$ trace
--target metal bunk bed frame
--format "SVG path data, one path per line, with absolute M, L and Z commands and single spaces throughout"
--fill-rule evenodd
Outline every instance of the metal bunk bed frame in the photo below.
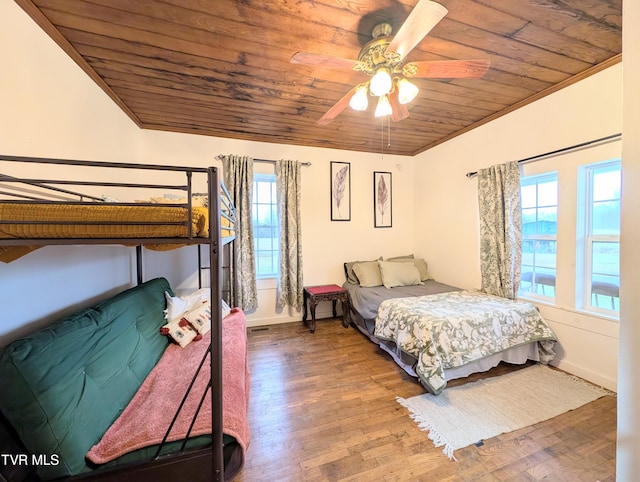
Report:
M 48 164 L 104 168 L 183 172 L 186 176 L 186 183 L 181 185 L 59 180 L 52 179 L 20 178 L 0 173 L 0 183 L 19 183 L 59 194 L 79 197 L 80 201 L 58 201 L 44 200 L 10 191 L 0 190 L 0 195 L 14 199 L 1 199 L 1 203 L 82 204 L 145 205 L 145 203 L 111 203 L 97 197 L 89 196 L 59 187 L 66 185 L 180 190 L 185 192 L 187 204 L 164 204 L 163 206 L 186 207 L 188 215 L 185 222 L 188 230 L 188 237 L 138 238 L 54 238 L 0 239 L 0 246 L 33 245 L 41 246 L 50 245 L 125 244 L 136 245 L 136 256 L 137 284 L 143 283 L 142 243 L 198 245 L 198 267 L 200 288 L 202 284 L 202 270 L 208 270 L 211 306 L 211 343 L 202 363 L 210 352 L 211 377 L 207 390 L 211 388 L 212 418 L 212 447 L 184 452 L 184 443 L 180 453 L 158 457 L 159 449 L 154 459 L 146 462 L 81 474 L 71 479 L 112 480 L 121 480 L 124 473 L 140 482 L 168 480 L 207 480 L 222 481 L 224 476 L 222 405 L 222 332 L 221 307 L 222 285 L 221 248 L 235 238 L 234 223 L 235 215 L 229 194 L 220 179 L 218 167 L 203 168 L 129 163 L 8 156 L 0 156 L 0 162 L 10 162 L 28 164 Z M 194 237 L 191 224 L 192 204 L 192 177 L 194 173 L 206 174 L 209 217 L 209 237 Z M 201 245 L 208 245 L 210 266 L 202 266 Z M 231 233 L 229 237 L 221 238 L 221 217 L 229 222 L 223 227 Z M 0 219 L 0 224 L 17 223 Z M 105 222 L 100 224 L 124 224 L 120 222 Z M 185 224 L 181 223 L 149 223 L 154 224 Z M 203 363 L 193 377 L 194 381 Z M 47 221 L 41 221 L 47 224 L 57 224 Z M 211 467 L 210 474 L 205 468 Z

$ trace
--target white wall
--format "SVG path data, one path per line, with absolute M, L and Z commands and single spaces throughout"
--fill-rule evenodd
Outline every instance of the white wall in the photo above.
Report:
M 39 31 L 23 11 L 12 1 L 0 2 L 0 79 L 0 148 L 5 155 L 43 156 L 122 161 L 137 157 L 138 147 L 137 128 L 94 84 L 51 40 Z M 123 248 L 107 247 L 103 256 L 97 257 L 93 247 L 52 247 L 33 252 L 24 258 L 7 265 L 0 264 L 0 302 L 4 308 L 0 317 L 0 346 L 4 336 L 16 337 L 42 323 L 45 317 L 66 314 L 94 300 L 116 292 L 131 284 L 131 260 Z M 61 173 L 37 165 L 30 173 L 55 177 Z M 10 171 L 13 166 L 2 163 L 0 172 Z
M 342 262 L 410 253 L 413 245 L 413 160 L 407 157 L 372 154 L 265 143 L 256 143 L 227 139 L 149 131 L 141 131 L 143 158 L 152 162 L 171 163 L 177 159 L 196 165 L 220 165 L 214 159 L 217 154 L 247 155 L 260 159 L 292 159 L 312 163 L 302 169 L 303 191 L 301 198 L 304 285 L 331 283 L 341 284 L 344 280 Z M 330 181 L 329 170 L 331 161 L 351 162 L 351 222 L 330 221 Z M 301 313 L 287 309 L 283 312 L 276 308 L 276 280 L 261 280 L 258 284 L 259 291 L 258 310 L 248 314 L 248 324 L 252 326 L 300 320 Z M 373 171 L 392 171 L 393 199 L 393 228 L 374 228 L 373 217 Z M 331 303 L 318 305 L 317 317 L 331 316 Z
M 439 280 L 467 288 L 479 287 L 477 203 L 475 181 L 468 181 L 463 174 L 494 164 L 519 159 L 622 130 L 621 66 L 617 66 L 427 152 L 414 159 L 282 146 L 139 130 L 31 20 L 13 1 L 0 2 L 0 143 L 2 154 L 134 162 L 146 162 L 211 166 L 217 153 L 234 153 L 269 159 L 292 158 L 314 163 L 305 173 L 305 191 L 303 195 L 305 283 L 342 282 L 342 261 L 415 252 L 429 261 L 430 270 Z M 640 372 L 636 345 L 640 338 L 640 305 L 635 299 L 640 280 L 638 245 L 640 241 L 640 191 L 631 187 L 640 185 L 640 127 L 640 31 L 631 27 L 640 23 L 640 5 L 636 2 L 624 2 L 625 93 L 623 163 L 622 243 L 618 453 L 618 480 L 632 480 L 640 471 L 640 421 L 635 401 L 640 400 Z M 8 265 L 0 265 L 0 344 L 54 317 L 63 315 L 134 283 L 132 259 L 127 247 L 77 247 L 46 247 Z M 610 380 L 616 376 L 610 365 L 617 352 L 615 348 L 616 330 L 597 319 L 577 317 L 570 310 L 558 309 L 550 311 L 566 357 L 563 361 L 592 374 L 593 378 Z M 352 222 L 329 222 L 328 173 L 330 160 L 352 162 Z M 393 229 L 373 229 L 371 173 L 375 170 L 393 171 L 394 225 Z M 169 279 L 180 290 L 193 285 L 193 271 L 183 270 L 182 257 L 188 257 L 188 250 L 166 256 L 152 254 L 146 268 L 149 275 L 163 274 L 167 267 L 179 273 Z M 260 294 L 262 308 L 253 316 L 257 323 L 289 318 L 272 310 L 273 295 L 270 289 Z M 590 364 L 588 358 L 602 352 L 609 358 Z M 604 365 L 607 373 L 600 373 L 597 365 Z
M 640 412 L 637 407 L 640 396 L 640 358 L 638 347 L 640 340 L 640 304 L 638 300 L 638 288 L 640 284 L 640 224 L 637 217 L 640 212 L 640 148 L 640 78 L 640 31 L 637 27 L 640 23 L 640 2 L 626 1 L 623 5 L 624 99 L 623 124 L 623 156 L 622 163 L 623 175 L 622 198 L 621 251 L 621 307 L 618 396 L 617 465 L 617 480 L 622 481 L 636 480 L 640 471 Z
M 413 245 L 413 160 L 407 157 L 370 154 L 241 141 L 192 135 L 140 130 L 90 79 L 13 1 L 0 2 L 0 106 L 0 148 L 3 155 L 63 158 L 196 166 L 221 165 L 213 159 L 219 154 L 240 154 L 265 159 L 294 159 L 311 162 L 312 166 L 304 169 L 302 202 L 304 274 L 305 284 L 343 283 L 342 262 L 357 259 L 408 253 Z M 103 247 L 84 246 L 80 247 L 48 246 L 8 264 L 0 264 L 0 301 L 4 307 L 0 320 L 0 346 L 26 332 L 135 283 L 135 263 L 131 249 L 117 246 Z M 196 287 L 194 247 L 170 252 L 145 252 L 145 277 L 166 276 L 178 292 Z M 352 222 L 330 222 L 329 167 L 332 160 L 351 162 L 352 200 Z M 375 170 L 393 172 L 393 228 L 373 229 L 373 174 Z M 301 312 L 279 312 L 275 306 L 275 282 L 262 282 L 259 297 L 259 310 L 248 315 L 249 325 L 301 320 Z M 72 173 L 38 166 L 37 174 L 52 177 L 65 177 Z M 318 317 L 330 316 L 330 303 L 318 306 Z M 15 167 L 0 162 L 0 172 L 8 172 Z
M 466 179 L 465 174 L 491 165 L 525 158 L 602 137 L 622 131 L 622 65 L 619 64 L 428 151 L 416 157 L 415 174 L 419 184 L 415 189 L 415 250 L 429 260 L 430 270 L 435 279 L 465 288 L 476 289 L 480 287 L 477 179 Z M 541 311 L 559 337 L 559 353 L 554 363 L 566 370 L 612 389 L 616 389 L 617 371 L 617 350 L 619 326 L 617 322 L 580 313 L 575 311 L 572 298 L 559 296 L 555 306 L 539 305 Z M 558 170 L 561 200 L 575 203 L 577 165 L 621 156 L 621 142 L 615 142 L 600 147 L 524 165 L 524 175 Z M 571 271 L 575 262 L 575 241 L 560 244 L 563 233 L 559 233 L 558 267 Z M 571 211 L 563 210 L 558 224 L 569 223 L 569 230 L 576 225 Z M 564 293 L 572 293 L 572 286 L 565 287 Z

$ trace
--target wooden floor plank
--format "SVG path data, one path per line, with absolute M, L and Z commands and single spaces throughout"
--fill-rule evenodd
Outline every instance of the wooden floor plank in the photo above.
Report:
M 334 482 L 341 481 L 498 481 L 615 481 L 616 396 L 607 396 L 550 420 L 487 440 L 480 446 L 473 445 L 455 452 L 457 461 L 449 460 L 408 415 L 408 411 L 396 402 L 396 396 L 407 398 L 424 393 L 423 387 L 398 367 L 390 357 L 353 328 L 346 329 L 336 320 L 320 320 L 314 335 L 301 323 L 290 323 L 249 330 L 249 360 L 251 375 L 249 418 L 252 436 L 244 467 L 235 480 L 239 482 L 276 481 Z M 488 374 L 496 377 L 514 368 L 500 365 Z M 472 375 L 469 379 L 453 381 L 449 386 L 460 385 L 488 375 Z

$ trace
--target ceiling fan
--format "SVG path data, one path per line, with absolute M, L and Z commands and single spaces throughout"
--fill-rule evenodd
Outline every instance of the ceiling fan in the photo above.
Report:
M 369 94 L 378 98 L 375 113 L 376 118 L 390 115 L 394 122 L 405 119 L 409 114 L 407 106 L 418 94 L 418 87 L 407 79 L 414 78 L 478 78 L 483 76 L 489 68 L 490 62 L 485 60 L 418 61 L 405 63 L 405 58 L 409 53 L 449 11 L 445 7 L 431 0 L 419 0 L 414 8 L 395 36 L 391 36 L 392 28 L 389 23 L 382 23 L 375 26 L 372 31 L 373 39 L 363 46 L 356 60 L 347 59 L 311 53 L 299 52 L 291 56 L 291 63 L 362 72 L 372 78 L 355 86 L 323 115 L 317 122 L 321 125 L 329 124 L 336 117 L 349 105 L 355 110 L 367 110 Z

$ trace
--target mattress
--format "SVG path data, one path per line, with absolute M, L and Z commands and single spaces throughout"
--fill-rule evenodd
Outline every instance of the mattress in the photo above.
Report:
M 376 334 L 376 319 L 380 305 L 386 300 L 410 298 L 462 291 L 458 288 L 440 283 L 433 280 L 427 280 L 423 285 L 409 286 L 388 289 L 384 287 L 363 288 L 358 285 L 347 282 L 342 286 L 349 292 L 351 303 L 351 322 L 374 343 L 391 355 L 395 362 L 408 374 L 419 379 L 426 388 L 433 393 L 439 393 L 439 390 L 434 390 L 422 381 L 416 370 L 418 358 L 406 352 L 392 340 L 379 338 Z M 496 366 L 501 362 L 516 364 L 522 364 L 528 360 L 542 361 L 540 344 L 535 340 L 494 353 L 456 367 L 448 367 L 443 370 L 444 380 L 450 380 L 466 377 L 473 373 L 484 372 Z
M 63 204 L 19 203 L 0 203 L 0 240 L 18 239 L 37 240 L 33 245 L 0 246 L 0 261 L 10 262 L 47 243 L 47 240 L 74 239 L 80 240 L 97 239 L 184 238 L 189 236 L 187 219 L 188 211 L 185 207 L 166 206 L 94 204 L 88 205 Z M 191 220 L 191 236 L 195 238 L 205 238 L 209 237 L 208 207 L 192 207 Z M 229 220 L 223 216 L 221 220 L 221 237 L 233 236 Z M 144 244 L 148 249 L 161 250 L 173 249 L 180 245 L 173 244 Z

